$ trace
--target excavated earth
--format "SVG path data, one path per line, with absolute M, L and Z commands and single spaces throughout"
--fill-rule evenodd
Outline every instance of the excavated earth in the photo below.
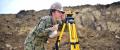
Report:
M 81 50 L 120 50 L 120 2 L 113 2 L 115 3 L 104 5 L 99 5 L 101 4 L 95 5 L 85 5 L 70 7 L 64 7 L 65 12 L 68 12 L 66 11 L 71 10 L 73 13 L 73 17 L 75 18 L 77 31 L 78 33 L 79 42 Z M 16 14 L 0 14 L 0 50 L 23 50 L 24 48 L 24 41 L 26 37 L 29 33 L 39 21 L 39 19 L 43 16 L 48 15 L 49 10 L 42 10 L 38 11 L 30 10 L 22 10 Z M 64 32 L 63 37 L 61 43 L 61 45 L 60 50 L 68 50 L 70 49 L 70 45 L 65 43 L 69 42 L 69 34 L 66 32 Z M 51 50 L 55 47 L 53 47 L 56 41 L 57 37 L 53 38 L 49 38 L 48 40 L 48 43 L 46 43 L 46 49 Z

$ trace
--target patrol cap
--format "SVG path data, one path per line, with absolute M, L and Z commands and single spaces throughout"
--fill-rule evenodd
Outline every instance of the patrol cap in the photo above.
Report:
M 58 2 L 56 2 L 52 4 L 50 8 L 52 10 L 57 10 L 62 12 L 63 13 L 64 13 L 62 5 Z

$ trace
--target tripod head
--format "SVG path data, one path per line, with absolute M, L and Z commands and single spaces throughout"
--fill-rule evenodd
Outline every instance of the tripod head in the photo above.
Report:
M 65 21 L 67 23 L 73 24 L 71 23 L 74 23 L 74 18 L 71 16 L 74 14 L 67 14 L 67 18 L 66 16 Z

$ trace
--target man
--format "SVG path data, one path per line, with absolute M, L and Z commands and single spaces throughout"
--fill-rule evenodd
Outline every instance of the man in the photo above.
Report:
M 49 16 L 42 17 L 40 20 L 40 21 L 37 26 L 36 25 L 32 32 L 28 35 L 25 41 L 25 48 L 23 49 L 28 50 L 45 50 L 44 45 L 46 42 L 48 38 L 48 37 L 53 38 L 55 36 L 56 36 L 58 28 L 58 23 L 57 25 L 58 21 L 60 24 L 62 19 L 63 20 L 63 18 L 62 18 L 64 13 L 62 10 L 62 7 L 60 3 L 56 2 L 57 3 L 52 4 L 50 9 L 50 13 Z

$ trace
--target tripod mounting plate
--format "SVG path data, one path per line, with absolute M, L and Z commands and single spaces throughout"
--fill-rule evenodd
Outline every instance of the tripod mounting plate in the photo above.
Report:
M 70 23 L 70 24 L 74 23 L 74 18 L 71 16 L 74 14 L 67 14 L 66 21 L 66 23 Z

